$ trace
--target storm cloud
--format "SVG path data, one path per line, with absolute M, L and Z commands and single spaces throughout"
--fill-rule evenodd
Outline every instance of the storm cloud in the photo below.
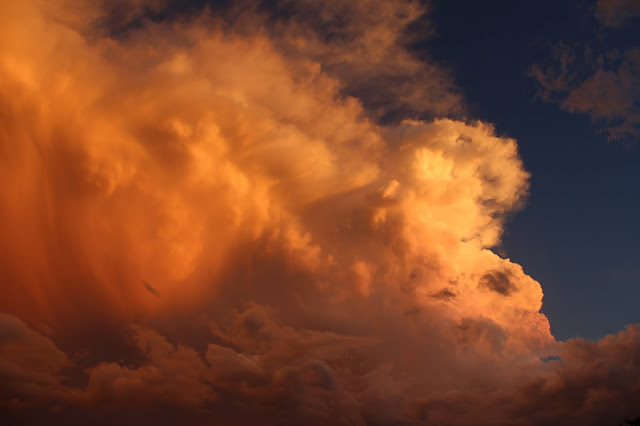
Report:
M 465 105 L 444 67 L 416 58 L 407 47 L 412 22 L 427 22 L 428 8 L 417 2 L 278 2 L 268 7 L 199 8 L 173 15 L 171 3 L 139 1 L 97 4 L 71 0 L 43 3 L 34 0 L 0 5 L 0 295 L 0 372 L 3 412 L 15 423 L 85 424 L 89 412 L 98 424 L 133 423 L 247 424 L 548 424 L 560 420 L 589 425 L 636 415 L 639 334 L 636 326 L 597 342 L 555 340 L 541 311 L 543 289 L 516 264 L 489 250 L 499 244 L 506 216 L 522 207 L 530 184 L 514 139 L 498 136 L 490 123 L 459 119 Z M 558 354 L 564 363 L 540 360 Z

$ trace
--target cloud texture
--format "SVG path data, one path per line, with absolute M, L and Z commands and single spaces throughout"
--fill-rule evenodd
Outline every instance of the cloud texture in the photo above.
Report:
M 116 2 L 97 6 L 81 1 L 3 3 L 0 7 L 0 274 L 0 348 L 1 410 L 15 423 L 82 424 L 89 412 L 100 423 L 155 423 L 230 424 L 534 424 L 615 421 L 631 415 L 640 392 L 637 382 L 640 333 L 636 325 L 596 343 L 582 341 L 556 342 L 542 313 L 542 288 L 517 265 L 488 250 L 499 243 L 505 217 L 518 209 L 527 193 L 528 180 L 514 140 L 497 136 L 489 123 L 447 119 L 465 109 L 444 69 L 413 57 L 400 35 L 424 15 L 425 9 L 415 2 L 277 2 L 267 8 L 214 10 L 169 17 L 172 5 L 160 2 Z M 564 362 L 544 362 L 539 358 L 558 354 Z

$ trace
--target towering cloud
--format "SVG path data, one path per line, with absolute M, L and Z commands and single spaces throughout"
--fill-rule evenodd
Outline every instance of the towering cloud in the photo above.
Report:
M 220 423 L 311 424 L 542 424 L 568 418 L 583 423 L 631 416 L 640 390 L 631 378 L 638 371 L 638 327 L 597 342 L 556 342 L 541 311 L 542 288 L 519 267 L 489 250 L 499 242 L 505 217 L 521 206 L 529 184 L 514 140 L 497 136 L 489 123 L 449 119 L 465 109 L 443 69 L 412 56 L 400 34 L 426 11 L 415 2 L 280 2 L 249 10 L 235 6 L 176 15 L 174 4 L 158 2 L 117 2 L 96 6 L 84 1 L 24 2 L 0 5 L 0 277 L 3 283 L 0 300 L 0 409 L 16 423 L 84 424 L 89 413 L 97 422 Z M 564 363 L 540 359 L 559 354 Z

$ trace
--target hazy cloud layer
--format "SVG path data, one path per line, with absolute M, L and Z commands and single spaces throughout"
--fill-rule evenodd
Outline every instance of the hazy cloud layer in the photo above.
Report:
M 528 179 L 513 139 L 498 137 L 489 123 L 440 118 L 464 109 L 445 72 L 412 57 L 399 33 L 425 11 L 414 2 L 285 2 L 237 13 L 233 7 L 168 19 L 169 2 L 136 2 L 97 7 L 78 0 L 44 4 L 34 1 L 0 5 L 0 279 L 0 367 L 2 410 L 15 423 L 84 424 L 88 414 L 98 423 L 210 424 L 212 420 L 232 424 L 544 424 L 566 419 L 589 424 L 636 415 L 638 327 L 596 342 L 555 342 L 543 313 L 541 286 L 514 263 L 488 250 L 500 242 L 504 217 L 518 209 L 527 193 Z M 564 363 L 539 359 L 558 354 Z

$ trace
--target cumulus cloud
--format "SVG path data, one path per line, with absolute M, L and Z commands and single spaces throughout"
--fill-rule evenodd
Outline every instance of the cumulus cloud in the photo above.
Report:
M 401 30 L 422 17 L 425 7 L 413 2 L 283 2 L 238 12 L 237 7 L 172 16 L 172 2 L 91 3 L 71 0 L 52 3 L 24 2 L 0 5 L 0 271 L 2 279 L 0 329 L 4 408 L 19 425 L 48 419 L 61 424 L 81 424 L 89 413 L 106 425 L 121 421 L 206 424 L 212 422 L 290 424 L 378 424 L 403 423 L 504 424 L 544 422 L 548 417 L 522 417 L 539 409 L 552 392 L 572 386 L 561 381 L 565 370 L 594 385 L 589 410 L 577 411 L 576 420 L 627 412 L 629 399 L 621 400 L 616 413 L 608 408 L 606 375 L 633 372 L 638 361 L 619 352 L 637 344 L 636 328 L 593 344 L 555 341 L 543 314 L 541 286 L 517 265 L 489 250 L 499 243 L 505 218 L 520 207 L 527 193 L 529 177 L 519 157 L 515 140 L 498 136 L 489 123 L 435 117 L 464 109 L 444 70 L 413 57 Z M 585 369 L 605 356 L 612 363 L 595 382 Z M 616 392 L 637 392 L 631 381 L 616 382 Z M 559 353 L 565 364 L 541 362 L 540 358 Z M 547 416 L 563 419 L 565 406 L 558 404 Z

